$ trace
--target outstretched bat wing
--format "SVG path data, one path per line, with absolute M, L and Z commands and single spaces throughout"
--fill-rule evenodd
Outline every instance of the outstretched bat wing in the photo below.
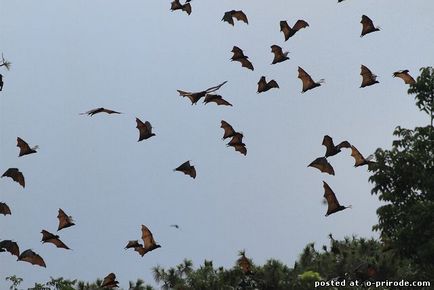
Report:
M 0 214 L 2 214 L 6 216 L 7 215 L 11 215 L 11 211 L 9 207 L 6 203 L 0 202 Z
M 226 121 L 222 120 L 221 122 L 221 126 L 220 127 L 224 129 L 224 134 L 223 139 L 229 138 L 235 135 L 235 131 L 232 126 L 228 123 Z
M 59 221 L 58 230 L 59 231 L 62 229 L 70 227 L 75 225 L 71 216 L 68 216 L 63 210 L 59 208 L 57 217 Z
M 309 25 L 306 21 L 302 20 L 297 20 L 297 21 L 292 28 L 293 30 L 297 31 L 303 28 L 305 28 L 309 26 Z
M 18 183 L 24 188 L 25 186 L 25 180 L 23 175 L 22 172 L 19 171 L 18 168 L 10 168 L 0 177 L 8 177 L 12 178 L 12 180 Z
M 246 23 L 247 24 L 248 24 L 248 20 L 246 15 L 243 11 L 239 10 L 240 11 L 233 11 L 232 13 L 232 17 L 236 18 L 238 21 L 242 21 Z
M 10 240 L 4 240 L 0 242 L 0 252 L 8 251 L 10 254 L 19 257 L 19 247 L 17 243 Z
M 18 261 L 23 261 L 28 262 L 34 265 L 38 265 L 42 267 L 46 267 L 46 265 L 42 257 L 34 252 L 30 249 L 28 249 L 21 253 L 19 257 L 18 256 Z
M 333 168 L 330 163 L 329 163 L 325 157 L 319 157 L 309 164 L 308 167 L 313 167 L 318 169 L 322 172 L 323 172 L 327 173 L 331 175 L 335 175 L 334 169 Z

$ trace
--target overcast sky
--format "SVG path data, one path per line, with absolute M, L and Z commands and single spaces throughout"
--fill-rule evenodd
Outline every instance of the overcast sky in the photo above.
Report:
M 378 198 L 370 194 L 369 172 L 366 167 L 355 168 L 349 149 L 329 159 L 335 169 L 335 177 L 306 166 L 324 153 L 323 136 L 328 133 L 337 142 L 348 140 L 366 156 L 380 148 L 390 148 L 396 125 L 411 128 L 429 123 L 425 115 L 419 112 L 403 81 L 392 77 L 394 71 L 408 69 L 415 78 L 420 67 L 434 64 L 434 2 L 430 0 L 408 1 L 347 0 L 338 4 L 336 0 L 270 1 L 248 0 L 192 1 L 192 15 L 170 11 L 170 1 L 102 0 L 53 1 L 12 1 L 0 0 L 0 50 L 13 65 L 10 71 L 0 68 L 4 83 L 0 98 L 0 171 L 17 166 L 27 178 L 25 190 L 8 178 L 0 178 L 0 200 L 10 206 L 13 215 L 0 216 L 0 239 L 17 240 L 21 250 L 31 248 L 45 259 L 47 269 L 21 262 L 7 253 L 0 254 L 0 288 L 6 288 L 5 276 L 16 275 L 24 278 L 24 287 L 48 280 L 50 276 L 93 281 L 114 271 L 121 287 L 128 288 L 128 281 L 142 278 L 153 284 L 151 268 L 157 265 L 172 267 L 188 257 L 198 266 L 205 259 L 214 261 L 215 266 L 232 267 L 241 249 L 256 263 L 261 264 L 272 257 L 292 266 L 307 243 L 328 244 L 328 233 L 340 240 L 346 236 L 378 237 L 371 229 L 377 221 Z M 219 92 L 233 107 L 199 104 L 192 106 L 187 98 L 181 98 L 175 90 L 199 91 L 226 81 Z M 58 207 L 73 216 L 77 226 L 60 231 L 59 236 L 73 250 L 66 251 L 41 242 L 41 229 L 56 232 Z M 136 252 L 123 250 L 128 240 L 139 239 L 141 223 L 149 227 L 161 248 L 140 257 Z M 246 157 L 225 146 L 220 120 L 225 120 L 244 133 L 248 152 Z M 325 218 L 326 206 L 322 202 L 324 179 L 334 191 L 342 205 L 352 204 L 351 208 Z M 310 25 L 285 42 L 278 22 L 285 19 L 292 26 L 298 18 L 306 20 Z M 302 94 L 297 66 L 304 68 L 314 80 L 325 79 L 324 85 Z M 253 72 L 230 60 L 233 45 L 242 48 L 255 67 Z M 249 23 L 236 22 L 234 27 L 221 21 L 224 11 L 241 9 L 248 15 Z M 139 143 L 135 117 L 153 124 L 156 136 Z M 379 84 L 361 89 L 360 64 L 365 65 L 378 75 Z M 273 65 L 270 47 L 274 43 L 291 52 L 289 61 Z M 360 38 L 362 14 L 368 15 L 382 30 Z M 40 148 L 38 153 L 18 158 L 17 136 Z M 279 83 L 280 88 L 257 95 L 257 82 L 262 75 Z M 190 159 L 197 172 L 196 180 L 171 169 Z M 99 106 L 123 112 L 120 116 L 100 114 L 90 117 L 78 114 Z M 179 224 L 180 230 L 173 228 L 169 224 Z

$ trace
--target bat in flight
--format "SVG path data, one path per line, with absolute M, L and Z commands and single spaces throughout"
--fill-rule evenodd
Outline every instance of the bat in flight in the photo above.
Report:
M 135 247 L 134 250 L 138 252 L 142 257 L 147 253 L 151 251 L 161 247 L 161 246 L 156 243 L 150 230 L 144 225 L 143 224 L 141 229 L 142 231 L 142 239 L 144 243 L 144 246 L 142 247 Z
M 116 114 L 121 114 L 123 113 L 119 112 L 103 108 L 104 107 L 100 107 L 100 108 L 93 109 L 88 111 L 84 113 L 80 113 L 80 115 L 86 115 L 92 116 L 98 113 Z
M 224 99 L 223 99 L 221 95 L 213 94 L 208 94 L 205 96 L 204 103 L 207 104 L 213 102 L 217 104 L 217 105 L 232 106 L 229 102 Z
M 393 73 L 393 77 L 398 77 L 402 79 L 405 83 L 405 84 L 409 84 L 411 85 L 416 83 L 415 79 L 409 74 L 409 70 L 400 70 L 402 71 L 397 71 Z
M 1 59 L 0 67 L 3 66 L 8 70 L 10 70 L 11 64 L 11 62 L 6 60 L 3 55 L 3 52 L 2 54 L 2 61 Z
M 195 92 L 190 92 L 179 90 L 177 90 L 180 96 L 189 98 L 192 104 L 192 105 L 197 103 L 201 98 L 208 94 L 216 91 L 220 89 L 223 85 L 227 83 L 227 81 L 225 81 L 217 86 L 211 87 L 203 91 Z
M 175 224 L 173 224 L 171 225 L 169 226 L 177 229 L 180 229 L 179 225 Z
M 2 214 L 6 216 L 7 215 L 11 215 L 11 211 L 9 207 L 6 203 L 0 202 L 0 214 Z
M 327 173 L 331 175 L 336 175 L 332 166 L 327 160 L 325 157 L 319 157 L 309 164 L 308 167 L 313 167 L 318 169 L 322 172 L 323 172 Z
M 236 46 L 235 45 L 231 51 L 233 54 L 232 58 L 231 56 L 231 61 L 238 61 L 241 63 L 242 67 L 245 67 L 253 71 L 254 69 L 253 65 L 252 64 L 248 59 L 248 56 L 245 56 L 243 52 L 243 50 Z
M 13 179 L 13 181 L 17 182 L 18 183 L 24 188 L 25 186 L 25 180 L 23 175 L 22 172 L 20 172 L 18 168 L 8 168 L 1 177 L 9 177 Z
M 120 282 L 116 281 L 116 275 L 114 273 L 110 273 L 104 278 L 102 283 L 100 287 L 105 288 L 103 287 L 110 288 L 117 288 L 119 283 Z
M 247 150 L 246 146 L 242 141 L 243 137 L 244 137 L 242 133 L 237 132 L 236 131 L 227 145 L 228 146 L 234 147 L 235 151 L 237 151 L 246 156 L 247 152 Z
M 283 32 L 285 38 L 285 42 L 286 41 L 291 37 L 298 31 L 303 28 L 305 28 L 309 26 L 309 25 L 306 21 L 302 20 L 297 20 L 297 21 L 292 28 L 290 27 L 286 21 L 280 21 L 280 31 Z
M 314 82 L 310 75 L 303 69 L 300 67 L 298 67 L 298 78 L 300 78 L 302 82 L 303 86 L 302 89 L 302 93 L 303 93 L 314 88 L 321 86 L 321 83 L 324 83 L 324 79 L 319 80 L 318 82 Z
M 228 123 L 226 121 L 222 120 L 221 122 L 221 126 L 220 127 L 224 129 L 224 134 L 222 139 L 224 140 L 224 139 L 228 138 L 233 137 L 236 132 L 235 131 L 232 126 Z
M 225 12 L 223 17 L 222 20 L 223 21 L 227 22 L 233 26 L 234 26 L 234 18 L 239 21 L 243 21 L 244 23 L 248 24 L 248 20 L 246 15 L 243 11 L 239 10 L 238 11 L 234 10 L 229 11 Z
M 241 269 L 242 271 L 245 275 L 249 275 L 252 274 L 251 267 L 252 269 L 251 263 L 247 257 L 245 255 L 245 251 L 241 251 L 240 253 L 241 257 L 237 260 L 238 265 Z
M 46 265 L 42 257 L 30 249 L 27 249 L 19 255 L 18 260 L 19 261 L 24 261 L 30 263 L 34 265 L 38 265 L 42 267 L 46 267 Z
M 335 194 L 329 186 L 325 181 L 323 181 L 324 193 L 324 198 L 326 199 L 328 206 L 327 212 L 325 216 L 327 216 L 347 208 L 351 208 L 351 206 L 344 206 L 340 205 L 335 195 Z
M 20 148 L 19 157 L 30 154 L 35 153 L 37 153 L 36 149 L 38 149 L 38 145 L 35 146 L 31 148 L 28 144 L 28 143 L 24 141 L 24 140 L 19 137 L 17 137 L 17 147 L 19 147 Z
M 272 64 L 274 64 L 282 62 L 286 60 L 289 60 L 289 57 L 287 56 L 289 52 L 283 52 L 282 48 L 280 46 L 276 45 L 272 45 L 271 47 L 271 51 L 274 55 L 274 60 L 273 58 Z
M 366 66 L 362 65 L 361 66 L 361 71 L 360 75 L 362 76 L 362 82 L 360 88 L 373 85 L 377 83 L 380 83 L 375 79 L 377 79 L 377 75 L 373 74 Z
M 0 74 L 0 91 L 2 91 L 4 83 L 3 80 L 3 76 L 4 75 Z
M 351 144 L 347 141 L 344 141 L 335 146 L 331 137 L 327 135 L 325 135 L 323 139 L 322 146 L 323 144 L 326 148 L 325 158 L 326 157 L 333 156 L 341 152 L 341 148 L 351 148 Z
M 178 171 L 182 172 L 187 175 L 188 175 L 194 179 L 195 179 L 196 175 L 196 171 L 194 166 L 190 165 L 190 163 L 191 162 L 187 161 L 185 162 L 176 168 L 175 167 L 174 171 Z
M 171 11 L 180 10 L 184 11 L 189 15 L 191 14 L 192 10 L 192 8 L 190 2 L 192 0 L 185 0 L 187 1 L 183 4 L 181 4 L 179 0 L 175 0 L 171 2 Z
M 12 255 L 19 257 L 19 247 L 17 243 L 10 240 L 4 240 L 0 242 L 0 252 L 8 252 Z
M 71 216 L 68 216 L 63 210 L 59 208 L 57 217 L 59 221 L 58 230 L 56 231 L 59 231 L 65 228 L 67 228 L 75 225 Z
M 140 119 L 136 118 L 137 127 L 136 125 L 136 127 L 139 131 L 139 137 L 138 142 L 146 139 L 150 138 L 156 134 L 152 133 L 152 127 L 150 123 L 151 122 L 146 121 L 144 124 Z
M 368 165 L 368 166 L 373 163 L 376 163 L 370 159 L 374 158 L 373 157 L 372 155 L 366 158 L 365 159 L 361 153 L 360 153 L 356 147 L 352 145 L 351 147 L 352 151 L 351 156 L 354 157 L 355 161 L 355 163 L 354 167 L 360 167 L 358 166 Z
M 257 93 L 260 93 L 265 92 L 273 88 L 279 88 L 279 87 L 278 83 L 274 80 L 269 80 L 271 81 L 267 82 L 265 76 L 262 76 L 258 82 L 258 88 Z
M 55 235 L 45 230 L 41 230 L 42 238 L 41 242 L 44 243 L 50 243 L 54 244 L 57 248 L 70 249 L 67 245 L 66 245 L 60 240 L 58 235 Z
M 367 34 L 377 31 L 381 30 L 380 29 L 379 27 L 374 27 L 373 21 L 367 16 L 366 15 L 362 15 L 362 18 L 360 23 L 362 24 L 362 31 L 360 37 L 362 37 Z

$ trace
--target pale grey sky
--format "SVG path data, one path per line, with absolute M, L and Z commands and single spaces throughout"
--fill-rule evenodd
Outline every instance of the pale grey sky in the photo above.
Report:
M 22 250 L 31 248 L 46 260 L 47 269 L 20 262 L 8 254 L 0 254 L 0 288 L 6 288 L 4 277 L 15 274 L 25 279 L 24 287 L 59 276 L 90 281 L 114 271 L 122 288 L 127 288 L 128 281 L 142 278 L 153 284 L 151 269 L 155 265 L 173 266 L 188 257 L 197 265 L 208 259 L 218 266 L 232 267 L 241 248 L 258 264 L 274 257 L 291 266 L 307 243 L 326 244 L 329 232 L 339 239 L 353 235 L 365 237 L 378 236 L 370 230 L 376 222 L 377 197 L 370 195 L 369 173 L 366 168 L 356 168 L 348 150 L 330 159 L 337 176 L 326 175 L 306 165 L 326 152 L 321 142 L 326 133 L 337 142 L 346 139 L 367 156 L 379 147 L 390 148 L 394 126 L 412 127 L 428 123 L 423 113 L 419 113 L 403 82 L 391 77 L 394 71 L 407 68 L 416 78 L 419 67 L 433 65 L 434 1 L 383 0 L 301 1 L 274 0 L 272 4 L 257 0 L 192 1 L 193 14 L 169 11 L 170 1 L 103 0 L 85 1 L 12 1 L 0 0 L 0 51 L 14 64 L 9 72 L 0 67 L 5 83 L 0 96 L 0 171 L 17 166 L 27 178 L 25 190 L 9 179 L 0 179 L 0 200 L 11 206 L 12 216 L 0 217 L 1 239 L 15 239 Z M 201 90 L 228 80 L 219 92 L 233 107 L 198 104 L 192 107 L 188 99 L 180 97 L 176 90 Z M 76 219 L 76 226 L 58 232 L 62 239 L 73 251 L 65 251 L 40 242 L 42 229 L 56 232 L 58 208 L 62 208 Z M 141 257 L 135 252 L 122 250 L 127 241 L 140 238 L 140 224 L 148 226 L 162 247 Z M 225 146 L 220 120 L 225 120 L 244 133 L 248 152 L 246 157 Z M 354 207 L 325 218 L 326 207 L 322 203 L 324 179 L 335 192 L 340 202 Z M 316 80 L 324 78 L 327 83 L 301 95 L 301 82 L 297 77 L 297 66 L 303 67 Z M 310 25 L 285 42 L 279 27 L 280 19 L 293 25 L 297 19 L 305 19 Z M 135 117 L 150 121 L 155 128 L 156 137 L 138 143 Z M 249 25 L 237 21 L 234 27 L 220 21 L 225 11 L 242 9 L 248 15 Z M 360 64 L 365 65 L 378 75 L 379 84 L 360 90 Z M 253 72 L 230 60 L 233 45 L 242 48 L 255 67 Z M 274 43 L 289 51 L 290 60 L 273 66 L 270 48 Z M 262 75 L 279 83 L 280 89 L 256 95 L 257 82 Z M 37 154 L 18 158 L 17 136 L 40 148 Z M 360 38 L 362 14 L 368 15 L 382 30 Z M 196 180 L 171 170 L 189 159 L 198 172 Z M 78 114 L 101 106 L 123 112 L 119 115 L 82 116 Z M 168 227 L 179 223 L 181 230 Z

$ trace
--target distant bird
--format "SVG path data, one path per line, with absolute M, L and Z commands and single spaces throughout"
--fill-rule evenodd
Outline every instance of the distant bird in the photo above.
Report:
M 234 18 L 239 21 L 241 21 L 247 24 L 248 24 L 248 20 L 246 15 L 243 11 L 239 10 L 238 11 L 234 10 L 233 10 L 225 12 L 222 20 L 223 21 L 227 22 L 233 26 L 234 26 L 234 22 L 233 18 Z
M 327 173 L 331 175 L 336 175 L 332 166 L 327 160 L 325 157 L 320 157 L 318 158 L 317 158 L 308 165 L 308 167 L 313 167 L 318 169 L 322 172 L 323 172 Z
M 324 197 L 326 200 L 328 205 L 328 209 L 326 215 L 324 216 L 327 216 L 350 207 L 352 206 L 344 206 L 340 205 L 335 195 L 335 194 L 329 186 L 325 181 L 323 181 L 324 193 Z
M 155 135 L 156 134 L 152 133 L 152 127 L 150 123 L 151 122 L 146 121 L 144 124 L 139 118 L 136 118 L 136 123 L 137 123 L 136 127 L 139 131 L 139 137 L 138 142 L 143 140 L 148 139 Z
M 2 61 L 1 59 L 0 67 L 3 66 L 8 70 L 10 70 L 11 64 L 12 63 L 6 60 L 5 59 L 3 55 L 3 52 L 2 54 Z
M 338 0 L 338 3 L 345 1 L 343 0 Z
M 245 255 L 245 251 L 241 251 L 240 253 L 241 257 L 237 260 L 238 265 L 241 269 L 242 271 L 245 275 L 249 275 L 252 274 L 252 269 L 251 271 L 252 266 L 249 260 Z
M 139 240 L 130 240 L 125 247 L 125 249 L 140 247 L 142 247 L 144 246 L 137 241 Z
M 283 52 L 281 47 L 277 45 L 272 45 L 271 47 L 271 51 L 274 55 L 274 60 L 273 58 L 272 64 L 274 64 L 282 62 L 286 60 L 289 60 L 289 57 L 287 56 L 289 52 Z
M 121 114 L 123 113 L 119 112 L 103 108 L 104 107 L 100 107 L 100 108 L 93 109 L 86 112 L 85 113 L 81 113 L 80 115 L 84 115 L 86 114 L 90 116 L 92 116 L 98 113 L 116 114 Z
M 18 183 L 24 188 L 25 186 L 25 180 L 23 175 L 22 172 L 20 172 L 18 168 L 8 168 L 1 177 L 9 177 L 13 179 L 13 181 L 17 182 Z
M 28 262 L 34 265 L 38 265 L 42 267 L 46 267 L 46 265 L 42 257 L 30 249 L 28 249 L 21 253 L 18 258 L 18 261 L 23 261 Z
M 205 95 L 216 91 L 220 89 L 227 81 L 225 81 L 217 86 L 211 87 L 203 91 L 195 92 L 190 92 L 179 90 L 176 91 L 183 97 L 188 97 L 190 100 L 192 104 L 192 105 L 197 103 L 200 99 L 200 98 L 205 97 Z
M 191 4 L 189 2 L 192 0 L 188 0 L 183 4 L 181 4 L 179 0 L 175 0 L 171 2 L 171 11 L 180 10 L 184 11 L 189 15 L 191 14 L 192 10 Z
M 58 230 L 56 231 L 59 231 L 65 228 L 67 228 L 75 225 L 71 216 L 68 216 L 63 210 L 59 208 L 57 217 L 59 221 Z
M 381 30 L 380 29 L 379 27 L 374 27 L 373 21 L 367 16 L 366 15 L 362 15 L 362 18 L 360 23 L 362 24 L 362 31 L 360 37 L 362 37 L 367 34 L 377 31 Z
M 354 157 L 355 161 L 355 163 L 354 167 L 360 167 L 358 166 L 368 165 L 368 166 L 373 163 L 375 163 L 375 162 L 371 160 L 373 156 L 369 156 L 368 158 L 364 158 L 362 154 L 358 151 L 356 147 L 352 145 L 351 147 L 352 151 L 352 152 L 351 156 Z
M 323 139 L 322 146 L 323 144 L 326 148 L 325 158 L 326 157 L 333 156 L 341 152 L 341 148 L 351 148 L 351 144 L 347 141 L 344 141 L 335 146 L 331 137 L 327 135 L 325 135 Z
M 226 121 L 222 120 L 221 122 L 221 126 L 220 127 L 224 129 L 224 133 L 223 140 L 227 138 L 233 137 L 236 132 L 235 131 L 232 126 L 228 123 Z
M 253 65 L 252 64 L 248 59 L 248 56 L 245 56 L 243 52 L 243 50 L 236 46 L 234 46 L 231 52 L 233 53 L 233 55 L 231 59 L 231 61 L 238 61 L 241 63 L 242 67 L 245 67 L 253 71 L 254 69 Z
M 10 240 L 4 240 L 0 242 L 0 252 L 4 252 L 6 251 L 10 253 L 12 255 L 19 257 L 19 247 L 17 243 Z
M 118 287 L 119 282 L 117 281 L 116 280 L 116 275 L 114 273 L 110 273 L 104 278 L 102 283 L 100 287 L 105 288 L 103 287 L 110 288 L 114 288 Z
M 298 31 L 303 28 L 305 28 L 309 26 L 309 25 L 306 21 L 302 20 L 297 20 L 297 21 L 292 28 L 290 27 L 286 21 L 280 21 L 280 31 L 284 33 L 285 41 L 286 41 L 291 37 Z
M 175 224 L 173 224 L 171 225 L 169 226 L 177 229 L 180 229 L 179 225 Z
M 11 211 L 9 207 L 6 203 L 0 202 L 0 214 L 2 214 L 6 216 L 7 215 L 11 215 Z
M 217 105 L 232 106 L 229 102 L 224 99 L 223 99 L 221 95 L 213 94 L 208 94 L 205 96 L 204 103 L 207 104 L 213 102 L 217 104 Z
M 320 84 L 323 83 L 324 83 L 324 79 L 319 80 L 318 82 L 314 82 L 310 75 L 303 69 L 300 67 L 298 67 L 298 78 L 300 78 L 302 82 L 303 86 L 302 89 L 302 93 L 322 85 Z
M 43 230 L 41 231 L 42 237 L 42 243 L 51 243 L 55 245 L 58 248 L 70 249 L 68 246 L 61 241 L 58 235 L 55 235 L 45 230 Z
M 244 137 L 242 133 L 236 132 L 235 132 L 227 146 L 234 147 L 235 150 L 246 156 L 247 152 L 247 150 L 246 146 L 242 141 L 243 137 Z
M 405 84 L 409 84 L 411 85 L 416 83 L 415 79 L 409 74 L 409 70 L 400 70 L 402 71 L 397 71 L 393 73 L 393 77 L 398 77 L 404 80 Z
M 37 153 L 36 149 L 38 149 L 38 147 L 37 145 L 31 148 L 24 140 L 19 137 L 17 137 L 17 147 L 19 147 L 20 148 L 19 157 L 30 154 Z
M 142 239 L 144 243 L 143 247 L 135 247 L 134 250 L 138 252 L 142 257 L 147 253 L 161 247 L 161 246 L 156 243 L 150 230 L 144 225 L 142 225 Z
M 380 83 L 375 79 L 377 79 L 377 75 L 373 74 L 366 66 L 362 65 L 361 66 L 361 71 L 360 75 L 362 76 L 362 82 L 360 88 L 373 85 L 377 83 Z
M 184 174 L 188 175 L 194 179 L 195 179 L 196 175 L 196 171 L 194 166 L 191 166 L 189 161 L 186 161 L 178 167 L 173 170 L 175 171 L 179 171 L 184 173 Z
M 267 82 L 265 76 L 262 76 L 258 82 L 258 88 L 257 93 L 260 93 L 265 92 L 273 88 L 279 88 L 279 87 L 278 83 L 274 80 L 269 80 L 271 81 Z
M 4 83 L 3 80 L 3 76 L 4 75 L 0 74 L 0 91 L 2 91 Z

